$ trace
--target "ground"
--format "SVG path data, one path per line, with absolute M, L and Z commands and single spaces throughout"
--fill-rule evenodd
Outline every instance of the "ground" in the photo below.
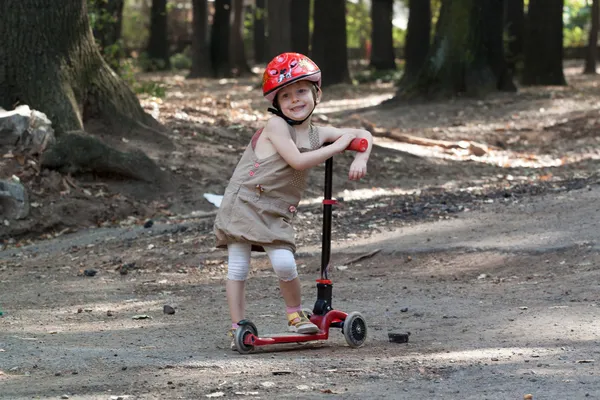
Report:
M 596 218 L 600 195 L 597 78 L 579 75 L 582 66 L 569 64 L 566 69 L 570 86 L 521 89 L 518 94 L 497 94 L 484 99 L 372 107 L 393 94 L 393 86 L 382 84 L 337 87 L 327 90 L 317 118 L 322 124 L 370 127 L 377 135 L 367 178 L 355 184 L 345 177 L 352 154 L 336 157 L 335 191 L 342 204 L 334 209 L 331 275 L 334 282 L 334 306 L 343 311 L 360 311 L 368 322 L 369 336 L 363 348 L 349 349 L 339 330 L 332 330 L 329 340 L 312 344 L 262 348 L 243 356 L 231 351 L 225 334 L 228 324 L 224 288 L 226 254 L 213 249 L 212 225 L 215 207 L 203 198 L 204 193 L 220 194 L 249 136 L 266 118 L 255 78 L 223 81 L 188 81 L 173 75 L 157 77 L 169 83 L 166 100 L 142 99 L 144 106 L 170 128 L 177 151 L 166 154 L 150 142 L 145 149 L 172 177 L 173 187 L 159 189 L 146 185 L 91 176 L 70 176 L 35 170 L 35 165 L 5 156 L 1 174 L 17 174 L 32 191 L 32 219 L 6 224 L 0 232 L 0 306 L 5 314 L 0 320 L 0 399 L 60 398 L 83 399 L 236 398 L 371 398 L 520 399 L 531 393 L 534 399 L 595 398 L 600 392 L 598 358 L 597 282 L 600 278 L 600 232 Z M 306 306 L 312 306 L 320 264 L 322 170 L 311 172 L 311 185 L 296 221 L 299 269 Z M 280 332 L 286 327 L 276 279 L 265 257 L 257 256 L 248 286 L 248 315 L 262 332 Z M 410 333 L 408 344 L 389 343 L 388 333 Z M 163 305 L 173 306 L 175 314 L 163 314 Z

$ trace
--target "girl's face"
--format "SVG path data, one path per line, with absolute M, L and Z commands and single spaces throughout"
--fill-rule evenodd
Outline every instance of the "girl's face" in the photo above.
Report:
M 320 97 L 320 91 L 317 91 L 316 97 L 313 92 L 314 84 L 308 81 L 299 81 L 282 88 L 277 94 L 277 101 L 280 109 L 287 117 L 294 120 L 301 121 L 308 117 L 312 112 Z

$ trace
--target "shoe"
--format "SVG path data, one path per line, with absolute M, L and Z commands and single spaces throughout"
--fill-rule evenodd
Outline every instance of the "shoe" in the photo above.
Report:
M 230 329 L 227 334 L 231 339 L 230 348 L 233 351 L 237 351 L 237 348 L 235 344 L 235 337 L 236 329 Z
M 319 329 L 316 325 L 311 322 L 304 311 L 294 312 L 295 313 L 288 314 L 288 330 L 291 332 L 303 334 L 311 334 L 318 333 Z

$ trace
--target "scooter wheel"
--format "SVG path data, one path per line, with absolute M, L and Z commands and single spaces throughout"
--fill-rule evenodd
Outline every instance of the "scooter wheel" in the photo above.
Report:
M 245 338 L 249 335 L 253 335 L 258 336 L 257 330 L 254 324 L 248 323 L 249 324 L 240 325 L 236 330 L 234 338 L 236 349 L 240 354 L 248 354 L 254 350 L 254 345 L 249 345 L 244 343 Z
M 361 347 L 364 343 L 367 337 L 367 325 L 365 320 L 363 316 L 358 312 L 353 312 L 348 315 L 344 321 L 342 330 L 345 338 L 347 342 L 350 347 L 355 348 Z

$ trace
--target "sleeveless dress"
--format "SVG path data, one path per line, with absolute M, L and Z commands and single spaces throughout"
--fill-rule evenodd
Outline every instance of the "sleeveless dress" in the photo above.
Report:
M 216 238 L 216 248 L 226 248 L 228 243 L 247 243 L 252 245 L 252 251 L 265 251 L 263 246 L 288 249 L 295 253 L 296 249 L 294 230 L 292 224 L 297 208 L 307 184 L 308 170 L 301 171 L 293 168 L 277 153 L 262 159 L 257 158 L 254 149 L 262 128 L 255 133 L 237 165 L 227 187 L 215 220 L 214 231 Z M 312 126 L 309 130 L 310 149 L 300 148 L 300 152 L 315 150 L 321 147 L 317 128 Z M 292 140 L 296 143 L 296 132 L 292 127 L 288 126 Z

